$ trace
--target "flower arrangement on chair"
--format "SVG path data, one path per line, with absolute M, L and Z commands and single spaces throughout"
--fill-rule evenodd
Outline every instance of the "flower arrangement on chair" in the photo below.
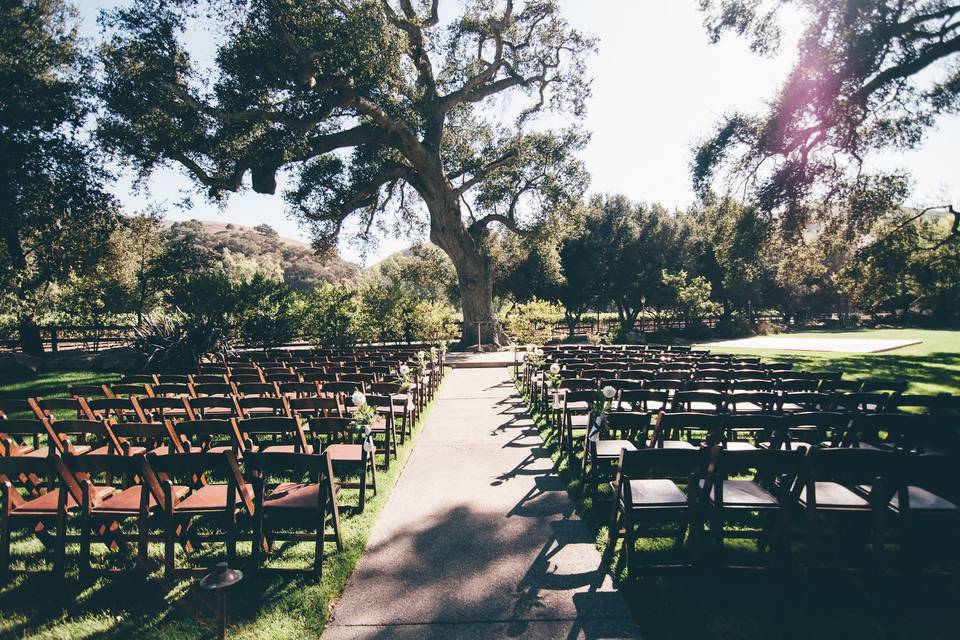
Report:
M 397 382 L 400 386 L 400 391 L 403 393 L 409 393 L 413 386 L 413 379 L 411 376 L 411 370 L 410 366 L 403 364 L 398 367 L 398 375 Z
M 372 453 L 375 449 L 372 436 L 372 426 L 378 414 L 375 408 L 368 404 L 364 393 L 358 389 L 353 393 L 351 398 L 353 403 L 356 408 L 352 417 L 352 425 L 356 428 L 358 432 L 363 434 L 363 449 L 368 453 Z
M 596 396 L 591 411 L 591 418 L 588 438 L 593 442 L 599 441 L 606 426 L 607 418 L 612 406 L 612 402 L 617 393 L 614 387 L 607 385 L 596 392 Z

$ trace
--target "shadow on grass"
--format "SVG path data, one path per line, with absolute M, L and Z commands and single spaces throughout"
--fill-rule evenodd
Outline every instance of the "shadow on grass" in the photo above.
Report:
M 842 370 L 845 379 L 856 379 L 903 380 L 911 383 L 908 392 L 915 393 L 942 391 L 960 393 L 960 353 L 937 352 L 932 354 L 912 356 L 883 355 L 826 357 L 795 355 L 781 355 L 771 356 L 770 360 L 792 362 L 796 367 L 810 370 L 817 369 Z

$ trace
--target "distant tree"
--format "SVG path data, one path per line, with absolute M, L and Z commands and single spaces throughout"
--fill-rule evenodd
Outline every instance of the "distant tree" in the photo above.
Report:
M 684 221 L 671 214 L 659 205 L 646 206 L 632 203 L 624 195 L 596 196 L 591 202 L 591 212 L 586 222 L 587 240 L 597 256 L 600 265 L 598 291 L 601 300 L 609 301 L 616 307 L 622 331 L 632 331 L 643 308 L 668 307 L 672 301 L 670 289 L 664 285 L 661 275 L 664 270 L 676 271 L 683 267 L 688 259 L 687 230 L 683 228 Z
M 265 236 L 270 237 L 279 237 L 279 233 L 271 226 L 268 224 L 265 223 L 257 225 L 252 229 L 258 233 Z
M 84 57 L 77 32 L 75 11 L 62 0 L 13 0 L 0 3 L 0 191 L 0 291 L 12 298 L 19 328 L 21 348 L 30 354 L 44 351 L 36 320 L 36 306 L 52 283 L 95 263 L 101 248 L 119 219 L 115 205 L 106 188 L 109 177 L 101 162 L 101 153 L 84 139 L 84 127 L 91 109 L 89 89 L 92 85 L 89 60 Z
M 585 226 L 585 221 L 582 216 L 574 225 L 571 231 L 560 243 L 559 256 L 563 279 L 557 287 L 556 299 L 564 307 L 564 318 L 567 324 L 569 337 L 573 336 L 576 325 L 591 307 L 599 307 L 603 292 L 609 289 L 604 286 L 604 266 L 601 262 L 604 255 L 595 244 L 595 238 Z
M 767 54 L 777 49 L 780 38 L 778 14 L 787 4 L 799 5 L 807 20 L 796 64 L 766 113 L 756 116 L 738 113 L 728 115 L 696 152 L 693 167 L 694 186 L 699 193 L 708 194 L 715 182 L 721 182 L 768 214 L 777 216 L 786 235 L 795 239 L 813 222 L 841 223 L 866 232 L 877 218 L 899 205 L 909 193 L 909 175 L 872 171 L 867 161 L 870 154 L 879 150 L 915 148 L 940 114 L 956 113 L 960 105 L 960 3 L 937 0 L 700 0 L 711 39 L 716 41 L 728 30 L 749 38 L 754 51 Z M 950 237 L 960 240 L 960 210 L 945 204 L 954 221 L 947 231 Z
M 379 277 L 389 286 L 401 286 L 407 289 L 418 299 L 434 302 L 442 301 L 452 303 L 459 302 L 458 282 L 454 267 L 448 256 L 433 245 L 420 243 L 414 245 L 406 252 L 391 255 L 380 264 L 377 269 Z
M 104 20 L 109 35 L 101 53 L 106 72 L 100 92 L 106 108 L 99 133 L 112 150 L 124 153 L 143 174 L 170 163 L 179 163 L 213 199 L 243 189 L 248 173 L 254 192 L 275 193 L 278 172 L 294 174 L 286 198 L 293 212 L 311 224 L 321 250 L 335 243 L 347 218 L 357 211 L 362 238 L 371 239 L 386 228 L 382 213 L 392 211 L 400 228 L 418 224 L 420 205 L 429 213 L 430 239 L 451 257 L 458 276 L 462 310 L 468 327 L 481 321 L 486 344 L 506 339 L 496 320 L 492 298 L 494 276 L 485 246 L 497 227 L 520 233 L 585 189 L 588 175 L 572 153 L 586 143 L 586 135 L 574 129 L 557 132 L 529 129 L 534 116 L 547 109 L 582 116 L 591 85 L 585 74 L 585 58 L 594 42 L 565 24 L 557 0 L 469 2 L 459 16 L 442 25 L 438 1 L 375 0 L 136 0 L 128 7 L 107 13 Z M 195 66 L 180 37 L 192 15 L 208 16 L 222 28 L 211 70 Z M 508 102 L 518 117 L 509 125 L 493 105 Z

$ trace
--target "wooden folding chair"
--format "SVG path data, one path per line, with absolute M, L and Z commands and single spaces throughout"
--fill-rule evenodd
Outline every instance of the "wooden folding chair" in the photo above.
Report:
M 175 546 L 178 540 L 187 554 L 199 549 L 204 542 L 221 541 L 226 543 L 226 561 L 234 565 L 240 515 L 255 516 L 254 493 L 252 486 L 244 481 L 236 458 L 231 450 L 216 453 L 208 452 L 165 455 L 147 455 L 147 462 L 160 479 L 164 497 L 164 577 L 168 580 L 184 574 L 197 574 L 207 572 L 207 567 L 177 567 Z M 202 522 L 205 529 L 220 524 L 220 532 L 201 533 L 197 522 Z M 175 498 L 179 486 L 189 487 L 189 493 L 181 499 Z M 212 479 L 219 479 L 220 483 L 213 483 Z
M 243 445 L 244 457 L 248 451 L 273 452 L 306 453 L 310 451 L 299 416 L 262 416 L 240 420 L 235 423 Z
M 710 524 L 710 535 L 715 544 L 716 560 L 724 565 L 724 540 L 728 538 L 748 538 L 757 540 L 758 552 L 762 553 L 768 548 L 772 549 L 781 566 L 786 566 L 786 559 L 789 548 L 789 517 L 795 504 L 791 489 L 803 462 L 804 452 L 796 450 L 730 450 L 717 447 L 712 452 L 712 460 L 705 477 L 701 482 L 702 497 L 700 501 L 706 511 L 706 519 Z M 754 477 L 747 479 L 742 476 L 752 470 Z M 759 526 L 749 527 L 756 520 L 755 516 L 760 518 Z M 728 523 L 734 523 L 736 527 L 728 529 Z
M 80 455 L 96 450 L 109 451 L 120 451 L 120 446 L 107 421 L 103 420 L 59 420 L 45 422 L 51 446 L 60 456 L 68 452 Z
M 642 537 L 673 538 L 675 550 L 683 547 L 688 529 L 692 546 L 697 549 L 702 528 L 699 479 L 704 475 L 708 459 L 708 449 L 641 449 L 634 451 L 622 451 L 613 485 L 615 493 L 608 535 L 608 545 L 613 549 L 621 535 L 624 539 L 621 561 L 625 563 L 628 574 L 633 576 L 637 540 Z M 663 564 L 647 563 L 646 568 L 677 567 L 677 562 Z M 675 528 L 665 527 L 664 520 L 675 522 Z M 683 478 L 685 490 L 674 481 Z
M 224 420 L 211 419 L 203 420 L 183 421 L 176 423 L 167 420 L 165 424 L 170 438 L 174 443 L 178 443 L 184 452 L 209 452 L 220 453 L 226 451 L 231 451 L 238 457 L 243 449 L 243 441 L 237 428 L 235 419 L 231 418 Z
M 94 573 L 101 575 L 123 575 L 124 569 L 93 568 L 91 557 L 91 545 L 95 538 L 102 542 L 109 551 L 128 553 L 128 534 L 123 531 L 124 522 L 135 521 L 136 559 L 139 570 L 145 574 L 149 572 L 148 559 L 148 544 L 151 540 L 162 541 L 162 537 L 150 536 L 150 525 L 164 510 L 164 493 L 158 479 L 143 454 L 125 456 L 88 454 L 81 457 L 67 453 L 64 458 L 67 467 L 80 482 L 82 496 L 79 522 L 80 534 L 80 574 L 82 578 Z M 116 477 L 122 482 L 120 489 L 104 499 L 99 495 L 97 487 L 91 479 L 98 476 L 106 478 L 103 486 L 110 486 Z M 175 500 L 182 498 L 190 489 L 186 486 L 175 486 L 171 489 Z
M 109 398 L 93 398 L 87 400 L 87 405 L 95 420 L 113 420 L 119 422 L 129 421 L 138 422 L 146 422 L 146 418 L 136 397 L 113 397 Z
M 69 419 L 81 419 L 92 420 L 97 419 L 82 396 L 68 397 L 40 398 L 29 400 L 36 416 L 41 419 L 54 420 L 65 414 Z
M 197 419 L 235 419 L 243 417 L 243 412 L 238 404 L 236 396 L 213 396 L 191 397 L 186 399 L 191 412 Z
M 183 420 L 192 420 L 196 419 L 185 397 L 179 397 L 155 397 L 138 399 L 138 404 L 147 422 L 162 423 L 166 420 L 178 421 Z
M 0 520 L 0 576 L 10 573 L 10 554 L 11 534 L 14 529 L 31 530 L 46 547 L 53 550 L 53 570 L 56 575 L 63 576 L 65 569 L 65 552 L 68 514 L 77 512 L 83 500 L 83 495 L 80 485 L 64 464 L 59 454 L 55 452 L 48 456 L 0 456 L 0 501 L 2 513 Z M 32 488 L 28 488 L 27 498 L 20 494 L 14 483 L 17 478 L 37 478 L 50 489 L 31 497 Z M 96 487 L 91 489 L 91 499 L 98 502 L 114 492 L 113 487 Z
M 291 413 L 288 403 L 287 398 L 278 396 L 251 396 L 249 397 L 238 397 L 236 401 L 241 413 L 241 418 L 271 417 L 290 417 Z
M 251 452 L 246 459 L 248 470 L 253 476 L 255 514 L 252 564 L 255 570 L 263 570 L 262 541 L 312 541 L 315 546 L 313 566 L 308 570 L 320 576 L 324 557 L 324 542 L 331 538 L 336 544 L 338 551 L 343 549 L 339 510 L 331 460 L 327 454 L 306 453 Z M 327 536 L 328 516 L 332 530 L 331 536 Z M 286 569 L 286 571 L 305 571 L 302 569 Z M 271 567 L 270 571 L 283 571 Z M 305 528 L 310 533 L 302 533 Z
M 881 566 L 883 558 L 884 515 L 891 496 L 890 480 L 895 468 L 896 453 L 871 449 L 839 448 L 823 448 L 814 446 L 809 448 L 800 474 L 794 488 L 795 499 L 805 515 L 808 567 L 812 569 L 818 567 L 827 549 L 822 544 L 826 524 L 832 524 L 834 537 L 840 539 L 842 530 L 850 533 L 855 540 L 872 545 L 872 564 L 876 570 Z
M 722 430 L 722 416 L 695 412 L 678 412 L 676 413 L 660 413 L 654 431 L 649 447 L 672 449 L 694 449 L 699 447 L 702 443 L 712 441 L 711 437 Z
M 375 495 L 377 490 L 376 466 L 374 462 L 375 449 L 368 452 L 363 445 L 356 442 L 358 435 L 350 417 L 310 417 L 309 422 L 311 434 L 318 440 L 323 452 L 328 456 L 338 479 L 339 486 L 343 488 L 355 488 L 359 490 L 359 512 L 363 511 L 365 507 L 368 479 Z M 355 475 L 359 476 L 358 482 L 345 483 L 342 478 Z M 318 449 L 315 444 L 314 451 Z

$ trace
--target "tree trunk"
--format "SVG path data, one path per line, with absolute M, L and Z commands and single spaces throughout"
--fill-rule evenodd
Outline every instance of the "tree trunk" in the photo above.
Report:
M 44 346 L 39 328 L 34 318 L 30 315 L 23 314 L 19 316 L 18 320 L 19 326 L 20 346 L 23 353 L 31 355 L 39 355 L 44 353 Z
M 482 250 L 486 229 L 479 229 L 473 234 L 463 226 L 459 207 L 454 196 L 450 194 L 449 199 L 445 197 L 438 202 L 428 203 L 431 213 L 431 241 L 449 255 L 457 273 L 464 321 L 461 338 L 457 350 L 477 349 L 478 343 L 483 350 L 493 350 L 511 342 L 496 317 L 493 301 L 493 274 L 487 257 Z

